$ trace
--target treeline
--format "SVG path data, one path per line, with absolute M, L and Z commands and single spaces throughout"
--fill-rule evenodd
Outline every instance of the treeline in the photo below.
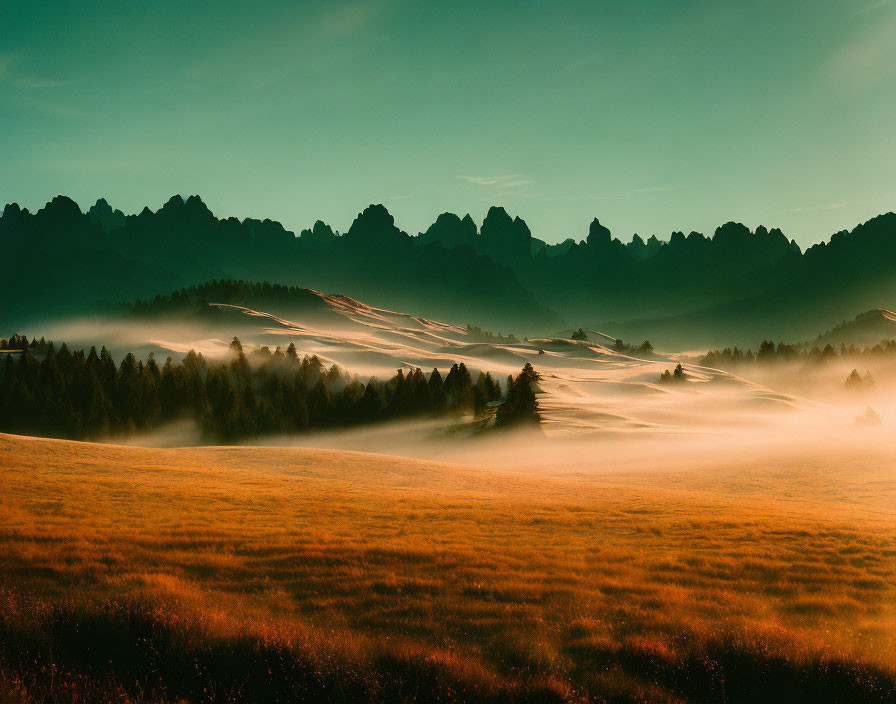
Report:
M 503 335 L 499 332 L 493 333 L 478 326 L 467 324 L 466 329 L 467 337 L 474 342 L 481 342 L 503 344 L 516 344 L 520 341 L 513 334 Z
M 24 351 L 28 350 L 34 354 L 43 355 L 47 353 L 53 342 L 47 342 L 43 336 L 40 340 L 34 338 L 29 342 L 27 336 L 14 334 L 9 338 L 0 338 L 0 351 Z
M 132 435 L 178 419 L 195 419 L 206 441 L 227 442 L 257 435 L 331 429 L 413 417 L 419 418 L 473 414 L 481 419 L 495 414 L 498 427 L 539 419 L 529 383 L 538 377 L 528 364 L 517 379 L 508 379 L 508 393 L 504 396 L 499 383 L 489 372 L 480 372 L 475 380 L 463 363 L 453 365 L 444 378 L 437 368 L 427 375 L 420 369 L 400 370 L 386 382 L 373 378 L 365 383 L 335 365 L 327 366 L 316 356 L 299 356 L 293 343 L 286 350 L 263 347 L 246 354 L 239 340 L 234 338 L 229 362 L 211 361 L 191 350 L 179 363 L 169 358 L 160 366 L 152 356 L 145 362 L 128 353 L 118 365 L 107 350 L 71 351 L 64 343 L 57 351 L 53 342 L 36 342 L 16 335 L 0 342 L 0 349 L 22 351 L 0 356 L 0 431 L 76 439 L 94 439 Z
M 659 379 L 659 383 L 663 384 L 672 383 L 677 383 L 686 381 L 688 376 L 685 372 L 680 362 L 671 373 L 667 368 L 660 376 Z
M 810 348 L 808 344 L 786 344 L 780 342 L 776 345 L 772 340 L 763 340 L 755 354 L 751 349 L 742 352 L 738 347 L 709 351 L 701 360 L 701 365 L 712 367 L 732 367 L 746 364 L 803 361 L 815 361 L 822 362 L 840 357 L 847 358 L 876 358 L 886 356 L 896 356 L 896 340 L 884 340 L 872 347 L 859 348 L 854 345 L 841 344 L 838 349 L 827 343 L 822 349 L 815 345 Z
M 123 313 L 133 317 L 149 317 L 166 316 L 189 317 L 194 316 L 216 320 L 222 319 L 227 313 L 211 303 L 238 305 L 250 308 L 271 308 L 281 311 L 305 311 L 318 314 L 333 314 L 317 292 L 305 288 L 260 282 L 226 279 L 215 279 L 202 284 L 185 287 L 168 294 L 158 294 L 151 299 L 139 299 L 129 303 L 122 303 L 110 306 L 109 312 Z M 498 344 L 516 344 L 520 341 L 512 334 L 504 335 L 499 332 L 495 333 L 476 325 L 467 324 L 465 329 L 468 341 Z
M 654 352 L 654 346 L 647 340 L 643 341 L 640 345 L 635 345 L 623 342 L 623 340 L 616 338 L 613 349 L 618 352 L 631 355 L 646 357 L 650 357 Z
M 210 280 L 202 284 L 185 287 L 168 294 L 158 294 L 151 299 L 138 299 L 131 303 L 123 303 L 112 307 L 134 317 L 177 316 L 199 315 L 221 317 L 224 312 L 208 303 L 218 303 L 250 307 L 274 307 L 279 309 L 323 311 L 328 308 L 317 292 L 301 287 L 272 284 L 267 281 L 257 282 L 222 278 Z

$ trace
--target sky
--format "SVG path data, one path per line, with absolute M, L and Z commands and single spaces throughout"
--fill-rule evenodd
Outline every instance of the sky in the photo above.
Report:
M 447 210 L 481 219 L 495 203 L 526 220 L 535 236 L 550 242 L 584 238 L 595 216 L 620 239 L 693 230 L 708 233 L 729 220 L 780 227 L 804 246 L 896 207 L 896 0 L 546 2 L 363 0 L 354 2 L 104 1 L 0 1 L 0 200 L 36 209 L 56 194 L 68 194 L 86 208 L 101 196 L 126 212 L 158 208 L 173 194 L 198 194 L 218 216 L 269 217 L 298 232 L 320 218 L 342 232 L 369 203 L 384 203 L 404 230 L 417 234 Z

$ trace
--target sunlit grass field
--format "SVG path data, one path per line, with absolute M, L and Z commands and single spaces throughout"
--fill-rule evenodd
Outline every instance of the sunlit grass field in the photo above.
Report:
M 283 448 L 142 449 L 0 435 L 0 702 L 473 701 L 896 701 L 896 469 L 887 454 L 822 451 L 739 462 L 736 456 L 703 465 L 535 475 L 349 452 Z

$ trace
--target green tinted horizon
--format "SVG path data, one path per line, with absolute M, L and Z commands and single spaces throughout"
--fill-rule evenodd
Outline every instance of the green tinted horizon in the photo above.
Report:
M 342 232 L 368 203 L 384 203 L 401 228 L 413 234 L 427 227 L 442 212 L 470 213 L 479 224 L 491 204 L 526 219 L 534 235 L 550 242 L 584 238 L 595 216 L 621 240 L 695 230 L 709 234 L 727 220 L 779 228 L 804 247 L 896 206 L 896 1 L 726 2 L 450 3 L 384 2 L 173 2 L 163 0 L 143 5 L 115 2 L 0 2 L 0 200 L 35 209 L 57 194 L 68 194 L 86 209 L 100 196 L 127 213 L 160 206 L 173 194 L 198 194 L 218 216 L 269 217 L 298 232 L 320 218 Z

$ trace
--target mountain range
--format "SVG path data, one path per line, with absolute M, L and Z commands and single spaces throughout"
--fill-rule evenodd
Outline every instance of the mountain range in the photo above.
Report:
M 479 227 L 471 217 L 443 212 L 427 230 L 412 236 L 399 228 L 385 206 L 369 205 L 342 234 L 321 221 L 295 235 L 273 220 L 217 218 L 198 196 L 173 196 L 162 208 L 126 215 L 101 199 L 85 212 L 72 199 L 59 195 L 35 214 L 9 203 L 0 218 L 0 246 L 5 255 L 5 325 L 94 312 L 101 302 L 133 300 L 215 279 L 251 279 L 305 287 L 360 298 L 370 303 L 454 322 L 531 335 L 552 334 L 564 328 L 586 326 L 631 341 L 646 339 L 666 346 L 691 347 L 714 344 L 751 344 L 763 338 L 806 340 L 865 309 L 896 305 L 896 213 L 883 214 L 804 250 L 778 230 L 727 222 L 710 235 L 673 232 L 667 241 L 636 236 L 624 244 L 595 218 L 583 239 L 550 244 L 534 236 L 525 221 L 493 206 Z

